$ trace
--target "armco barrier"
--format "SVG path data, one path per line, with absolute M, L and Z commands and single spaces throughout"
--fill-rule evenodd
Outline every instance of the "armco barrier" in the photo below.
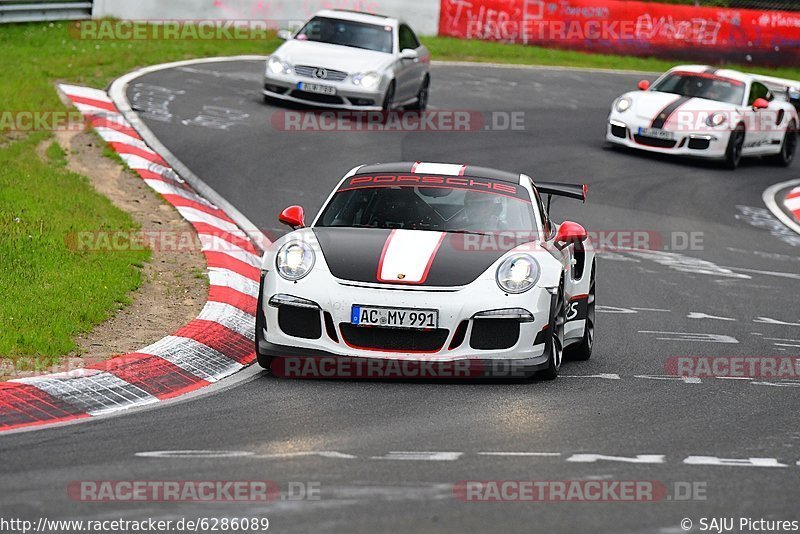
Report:
M 567 48 L 593 52 L 686 59 L 718 63 L 722 60 L 745 64 L 797 66 L 800 62 L 800 13 L 796 12 L 700 7 L 631 1 L 607 0 L 441 0 L 439 35 L 445 36 Z

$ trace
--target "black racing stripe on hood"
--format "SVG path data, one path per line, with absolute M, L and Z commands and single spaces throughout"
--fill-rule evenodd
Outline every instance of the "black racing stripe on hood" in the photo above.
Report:
M 377 269 L 384 246 L 391 232 L 391 229 L 354 228 L 341 227 L 315 227 L 313 230 L 321 248 L 327 264 L 331 272 L 335 277 L 346 280 L 365 282 L 377 282 Z
M 692 99 L 692 97 L 682 96 L 668 105 L 660 112 L 655 117 L 651 125 L 654 128 L 662 129 L 669 118 L 675 111 L 687 102 Z
M 470 284 L 496 261 L 508 251 L 530 240 L 530 236 L 523 233 L 517 235 L 513 231 L 507 234 L 491 234 L 486 236 L 467 234 L 448 233 L 438 250 L 430 269 L 425 285 L 436 286 L 460 286 Z
M 426 286 L 449 287 L 466 285 L 472 282 L 509 250 L 530 240 L 529 235 L 511 232 L 507 234 L 486 236 L 467 234 L 447 233 L 436 253 L 426 280 L 417 286 Z M 391 233 L 391 229 L 352 228 L 331 227 L 315 227 L 313 229 L 331 273 L 337 278 L 345 280 L 372 283 L 378 283 L 378 267 L 385 244 Z M 402 283 L 392 282 L 398 285 Z

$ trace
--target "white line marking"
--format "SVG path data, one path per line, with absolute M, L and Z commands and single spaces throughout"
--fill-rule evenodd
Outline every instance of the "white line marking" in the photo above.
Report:
M 602 374 L 586 375 L 561 375 L 561 377 L 566 378 L 596 378 L 616 380 L 620 379 L 620 375 L 613 373 L 600 373 Z
M 302 451 L 300 452 L 271 453 L 255 455 L 254 458 L 265 459 L 276 459 L 315 456 L 318 456 L 326 458 L 341 459 L 355 459 L 356 456 L 335 451 Z
M 667 309 L 649 308 L 630 308 L 633 310 L 639 311 L 660 312 L 670 312 L 672 311 Z
M 765 324 L 779 325 L 788 326 L 800 326 L 800 323 L 792 323 L 765 317 L 760 316 L 753 320 L 754 323 Z
M 691 384 L 698 384 L 703 383 L 701 379 L 697 377 L 692 377 L 673 375 L 634 375 L 634 378 L 646 379 L 651 380 L 665 380 L 680 381 L 684 383 Z
M 157 458 L 221 458 L 244 457 L 249 457 L 254 455 L 254 453 L 246 451 L 201 450 L 166 450 L 162 451 L 147 451 L 134 453 L 136 457 Z
M 709 319 L 727 321 L 736 321 L 736 319 L 732 318 L 710 315 L 705 313 L 699 312 L 690 312 L 687 316 L 687 318 L 694 319 Z
M 453 461 L 458 459 L 465 453 L 461 452 L 437 451 L 391 451 L 384 456 L 376 456 L 370 457 L 370 459 L 385 460 L 396 460 L 431 461 Z
M 477 455 L 494 456 L 501 456 L 524 457 L 552 457 L 561 456 L 561 453 L 549 452 L 478 452 Z
M 739 343 L 736 338 L 729 336 L 720 334 L 698 333 L 678 332 L 656 331 L 638 331 L 639 333 L 650 334 L 654 334 L 669 337 L 656 337 L 657 340 L 670 340 L 679 341 L 702 342 L 711 342 L 718 343 L 735 344 Z

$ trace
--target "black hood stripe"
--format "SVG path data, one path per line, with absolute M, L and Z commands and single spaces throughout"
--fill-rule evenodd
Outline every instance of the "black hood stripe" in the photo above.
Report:
M 692 97 L 682 96 L 677 99 L 668 105 L 660 112 L 655 117 L 651 125 L 654 128 L 662 129 L 669 118 L 669 117 L 683 105 L 693 98 Z
M 446 233 L 436 248 L 425 260 L 428 264 L 424 276 L 416 285 L 448 287 L 467 285 L 472 282 L 505 253 L 519 245 L 532 240 L 532 236 L 510 232 L 509 235 L 481 235 Z M 338 227 L 314 227 L 314 232 L 331 273 L 339 279 L 360 282 L 401 284 L 404 282 L 379 279 L 382 257 L 392 230 Z

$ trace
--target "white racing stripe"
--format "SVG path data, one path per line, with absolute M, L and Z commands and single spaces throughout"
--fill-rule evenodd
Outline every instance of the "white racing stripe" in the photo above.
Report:
M 416 162 L 412 168 L 412 172 L 416 174 L 427 174 L 446 175 L 457 176 L 461 175 L 466 166 L 465 165 L 457 164 L 431 163 Z
M 378 279 L 383 282 L 418 283 L 424 282 L 437 251 L 445 234 L 441 232 L 404 230 L 393 230 L 387 239 L 378 269 Z

